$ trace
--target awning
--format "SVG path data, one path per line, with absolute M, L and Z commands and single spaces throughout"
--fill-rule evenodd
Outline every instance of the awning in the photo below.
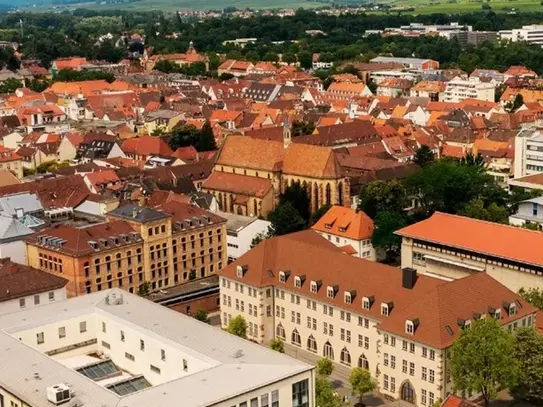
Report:
M 448 264 L 459 267 L 481 272 L 485 270 L 484 268 L 457 261 L 446 259 L 444 258 L 431 255 L 426 255 L 423 257 L 427 260 L 431 260 L 437 262 Z

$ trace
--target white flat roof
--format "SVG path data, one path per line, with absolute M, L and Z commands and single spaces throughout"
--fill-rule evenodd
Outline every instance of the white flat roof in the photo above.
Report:
M 184 407 L 208 406 L 309 370 L 314 367 L 282 354 L 219 330 L 209 325 L 119 289 L 113 289 L 0 316 L 0 355 L 1 365 L 8 368 L 0 368 L 0 385 L 33 407 L 52 407 L 46 396 L 46 388 L 61 383 L 68 384 L 79 401 L 86 407 L 137 407 L 141 406 L 168 407 L 180 404 Z M 162 340 L 209 364 L 209 368 L 122 397 L 51 357 L 22 342 L 12 333 L 73 318 L 93 314 L 106 315 L 143 332 L 157 340 Z M 104 298 L 112 292 L 123 296 L 123 304 L 108 305 Z

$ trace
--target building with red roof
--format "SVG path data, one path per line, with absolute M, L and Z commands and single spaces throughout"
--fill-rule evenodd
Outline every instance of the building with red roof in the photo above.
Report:
M 143 136 L 126 140 L 121 144 L 121 149 L 127 157 L 142 161 L 146 161 L 150 155 L 156 156 L 170 157 L 174 154 L 172 150 L 162 138 L 153 136 Z

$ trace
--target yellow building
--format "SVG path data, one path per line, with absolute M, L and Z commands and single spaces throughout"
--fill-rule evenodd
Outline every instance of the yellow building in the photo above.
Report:
M 202 190 L 213 194 L 223 211 L 253 216 L 265 216 L 275 207 L 280 195 L 287 187 L 299 182 L 306 191 L 311 203 L 311 213 L 324 205 L 350 205 L 349 181 L 344 175 L 335 154 L 331 148 L 302 144 L 292 143 L 290 129 L 285 127 L 283 133 L 283 142 L 258 139 L 244 136 L 228 136 L 216 160 L 213 173 L 203 184 Z

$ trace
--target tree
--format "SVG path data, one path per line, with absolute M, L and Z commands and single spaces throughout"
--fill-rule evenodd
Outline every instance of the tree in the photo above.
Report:
M 384 211 L 386 212 L 379 212 L 374 221 L 375 227 L 372 238 L 372 244 L 375 248 L 379 248 L 388 251 L 395 251 L 399 249 L 401 242 L 401 237 L 394 234 L 394 232 L 406 226 L 408 222 L 403 214 L 396 212 Z
M 311 135 L 315 129 L 315 124 L 312 122 L 307 122 L 298 120 L 294 120 L 291 127 L 291 131 L 292 137 L 295 137 L 305 135 Z
M 524 288 L 519 289 L 519 294 L 521 297 L 532 305 L 542 310 L 543 310 L 543 289 L 535 288 L 530 288 L 526 289 Z
M 313 225 L 318 222 L 321 217 L 330 209 L 331 205 L 326 204 L 317 209 L 317 210 L 311 217 L 310 225 Z
M 475 167 L 484 168 L 485 164 L 484 159 L 484 157 L 479 153 L 476 155 L 470 152 L 465 155 L 460 161 L 460 163 L 467 166 L 471 166 Z
M 415 156 L 413 160 L 415 163 L 421 167 L 425 167 L 435 161 L 435 156 L 434 154 L 427 145 L 422 145 L 416 152 Z
M 282 62 L 289 64 L 293 64 L 297 62 L 297 60 L 295 54 L 286 52 L 282 56 Z
M 530 402 L 539 405 L 543 405 L 543 336 L 538 333 L 530 326 L 525 328 L 520 328 L 515 331 L 515 345 L 513 357 L 520 362 L 519 374 L 517 384 L 511 389 L 513 393 Z
M 323 358 L 318 361 L 316 367 L 316 372 L 318 375 L 329 376 L 331 375 L 334 369 L 334 368 L 333 364 L 331 360 L 327 358 Z
M 507 102 L 505 107 L 507 111 L 511 113 L 514 112 L 524 104 L 523 98 L 522 94 L 518 93 L 515 97 L 515 99 L 511 102 Z
M 451 371 L 455 390 L 464 391 L 472 391 L 481 393 L 485 406 L 489 405 L 490 399 L 495 397 L 498 390 L 515 384 L 518 368 L 518 362 L 514 356 L 514 343 L 513 336 L 502 328 L 498 321 L 493 318 L 483 318 L 475 321 L 470 328 L 463 329 L 459 338 L 455 342 L 452 350 Z
M 146 281 L 139 286 L 138 291 L 138 295 L 141 296 L 147 296 L 150 294 L 151 284 L 150 282 Z
M 198 139 L 199 133 L 198 129 L 192 125 L 188 125 L 184 124 L 175 127 L 172 132 L 169 143 L 170 147 L 175 150 L 180 147 L 184 147 L 188 146 L 195 145 Z
M 284 192 L 281 196 L 279 201 L 279 205 L 286 204 L 284 203 L 290 202 L 307 224 L 310 218 L 310 199 L 306 190 L 299 182 L 296 182 L 286 188 Z
M 284 343 L 281 339 L 277 338 L 275 338 L 270 341 L 270 348 L 280 353 L 284 353 Z
M 312 67 L 313 58 L 311 53 L 307 51 L 301 51 L 298 55 L 298 60 L 300 64 L 301 67 L 305 69 L 311 69 Z
M 315 405 L 319 407 L 342 407 L 343 404 L 340 398 L 336 396 L 333 388 L 327 376 L 323 375 L 317 374 L 315 381 Z
M 8 78 L 0 84 L 0 94 L 14 93 L 17 89 L 22 88 L 24 87 L 23 83 L 20 81 L 16 79 L 12 78 Z
M 465 209 L 462 213 L 463 215 L 471 218 L 484 220 L 499 223 L 508 223 L 508 218 L 509 214 L 506 208 L 502 206 L 499 206 L 495 203 L 491 203 L 488 207 L 484 208 L 484 203 L 481 199 L 477 199 L 469 202 Z
M 404 186 L 397 180 L 386 181 L 378 180 L 367 184 L 362 190 L 359 197 L 360 198 L 359 209 L 363 211 L 369 216 L 374 219 L 379 212 L 394 212 L 403 213 L 403 209 L 407 206 L 407 195 Z
M 223 72 L 219 77 L 219 79 L 222 83 L 222 81 L 227 81 L 235 77 L 233 74 L 227 72 Z
M 240 337 L 242 338 L 246 338 L 247 328 L 247 323 L 243 317 L 243 316 L 239 315 L 232 319 L 227 328 L 227 332 Z
M 210 322 L 207 311 L 203 309 L 201 309 L 197 311 L 194 317 L 196 319 L 202 322 L 209 324 Z
M 259 233 L 254 236 L 251 242 L 250 248 L 253 248 L 259 244 L 259 243 L 268 238 L 274 233 L 269 230 L 268 231 Z
M 305 229 L 306 225 L 306 221 L 301 216 L 291 202 L 286 202 L 277 206 L 273 211 L 268 214 L 268 219 L 272 225 L 273 234 L 277 236 L 291 233 Z
M 349 377 L 349 381 L 351 388 L 352 394 L 356 396 L 356 395 L 361 399 L 364 394 L 374 390 L 375 384 L 372 379 L 369 371 L 362 368 L 357 367 L 352 369 Z
M 202 128 L 199 132 L 195 147 L 197 151 L 209 151 L 216 150 L 217 148 L 215 137 L 210 123 L 209 121 L 206 121 Z
M 276 53 L 272 51 L 269 51 L 265 53 L 262 58 L 262 61 L 273 62 L 278 62 L 278 58 L 279 60 L 277 53 Z

